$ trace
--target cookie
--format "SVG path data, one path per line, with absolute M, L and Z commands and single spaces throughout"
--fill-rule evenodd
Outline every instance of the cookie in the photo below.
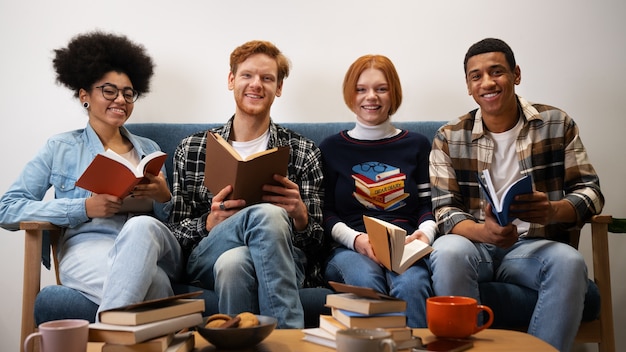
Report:
M 239 327 L 242 328 L 251 327 L 259 325 L 259 321 L 257 317 L 252 313 L 248 312 L 244 312 L 237 315 L 241 320 L 240 319 Z
M 232 318 L 228 315 L 224 314 L 212 314 L 207 320 L 206 327 L 209 328 L 219 328 L 225 323 L 231 319 Z

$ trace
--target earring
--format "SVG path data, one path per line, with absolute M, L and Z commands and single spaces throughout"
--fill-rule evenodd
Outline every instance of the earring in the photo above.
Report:
M 90 105 L 89 102 L 84 102 L 83 105 L 84 108 L 87 109 L 91 106 Z

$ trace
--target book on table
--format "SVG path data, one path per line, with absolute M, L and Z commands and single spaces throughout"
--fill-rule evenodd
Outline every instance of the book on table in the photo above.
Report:
M 266 184 L 279 185 L 273 178 L 274 173 L 286 177 L 290 153 L 290 148 L 286 146 L 277 147 L 253 154 L 243 159 L 228 142 L 217 133 L 209 131 L 207 135 L 204 183 L 211 193 L 216 194 L 228 185 L 232 185 L 233 189 L 227 199 L 245 199 L 246 205 L 250 205 L 262 202 L 262 198 L 265 193 L 261 188 Z
M 505 226 L 517 218 L 509 213 L 509 208 L 516 195 L 531 193 L 533 192 L 533 184 L 532 177 L 528 174 L 524 175 L 506 188 L 502 193 L 501 197 L 499 197 L 492 180 L 489 170 L 487 168 L 477 175 L 477 179 L 481 190 L 490 204 L 499 224 Z
M 100 312 L 99 319 L 100 323 L 119 325 L 139 325 L 175 317 L 204 311 L 205 307 L 205 303 L 203 299 L 193 299 L 193 297 L 200 295 L 203 291 L 196 291 L 194 292 L 186 293 L 158 299 L 144 301 L 142 302 Z
M 335 335 L 332 334 L 320 328 L 307 328 L 302 330 L 304 334 L 303 340 L 327 347 L 332 348 L 336 348 Z
M 146 341 L 135 344 L 130 345 L 126 345 L 106 343 L 102 346 L 101 352 L 165 352 L 173 340 L 175 335 L 174 332 L 166 335 L 157 337 Z
M 165 351 L 166 352 L 190 352 L 194 350 L 195 346 L 195 338 L 193 332 L 189 331 L 187 332 L 183 332 L 176 334 L 173 340 Z
M 420 240 L 415 240 L 407 244 L 405 242 L 407 234 L 405 230 L 389 222 L 364 215 L 363 217 L 366 230 L 375 255 L 386 268 L 400 274 L 405 271 L 418 260 L 429 254 L 433 249 L 431 246 Z
M 320 326 L 319 328 L 308 328 L 301 330 L 304 333 L 303 340 L 313 343 L 331 348 L 336 348 L 336 333 L 331 333 Z M 391 337 L 396 343 L 396 347 L 399 349 L 407 349 L 418 345 L 419 339 L 413 338 L 411 329 L 407 327 L 401 327 L 397 328 L 387 328 L 385 330 L 391 333 Z
M 337 331 L 349 328 L 337 320 L 330 315 L 325 315 L 321 314 L 319 322 L 319 328 L 334 336 L 336 335 Z M 411 339 L 412 335 L 412 329 L 406 326 L 401 327 L 395 327 L 385 328 L 383 329 L 392 334 L 392 338 L 395 341 L 402 341 L 406 340 Z
M 122 199 L 128 196 L 136 185 L 143 182 L 147 182 L 146 173 L 158 175 L 167 157 L 165 153 L 158 151 L 152 153 L 142 158 L 142 159 L 136 167 L 123 157 L 112 150 L 109 149 L 104 152 L 96 155 L 96 156 L 78 179 L 75 184 L 77 186 L 97 194 L 110 194 Z
M 326 315 L 322 314 L 321 316 L 320 314 L 319 324 L 319 328 L 320 328 L 333 335 L 336 335 L 337 331 L 349 328 L 347 326 L 338 321 L 330 315 Z
M 370 288 L 356 286 L 330 281 L 329 284 L 337 293 L 326 295 L 326 305 L 332 307 L 364 314 L 371 314 L 395 312 L 406 312 L 406 301 L 387 295 L 377 292 Z
M 193 313 L 185 315 L 157 321 L 150 323 L 132 326 L 108 324 L 98 322 L 89 324 L 89 341 L 96 342 L 104 342 L 114 344 L 123 344 L 130 345 L 142 342 L 161 336 L 181 331 L 183 329 L 193 327 L 203 323 L 203 318 L 201 313 Z
M 402 312 L 384 313 L 367 315 L 335 308 L 331 308 L 331 316 L 344 325 L 350 328 L 387 328 L 406 327 L 406 314 Z

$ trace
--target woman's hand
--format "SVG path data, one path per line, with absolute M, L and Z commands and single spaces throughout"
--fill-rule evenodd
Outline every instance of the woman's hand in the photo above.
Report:
M 132 192 L 132 197 L 140 199 L 152 199 L 160 203 L 168 202 L 171 198 L 171 193 L 167 184 L 167 182 L 162 172 L 160 172 L 158 176 L 153 175 L 148 173 L 144 176 L 150 181 L 147 183 L 141 183 L 136 186 L 135 187 Z
M 359 253 L 366 256 L 372 260 L 379 265 L 383 265 L 376 257 L 368 237 L 367 233 L 361 233 L 355 238 L 354 245 L 354 250 Z
M 122 200 L 116 196 L 104 194 L 93 194 L 92 196 L 86 199 L 85 204 L 87 216 L 90 218 L 103 218 L 110 217 L 116 214 L 120 209 L 122 205 Z
M 415 230 L 412 234 L 406 237 L 405 241 L 405 245 L 415 240 L 419 240 L 425 243 L 430 245 L 430 243 L 429 239 L 423 231 L 419 230 Z

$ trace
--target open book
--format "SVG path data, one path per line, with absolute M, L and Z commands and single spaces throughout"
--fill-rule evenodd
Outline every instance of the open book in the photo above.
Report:
M 395 225 L 385 221 L 364 215 L 363 218 L 367 233 L 375 254 L 379 261 L 388 269 L 400 274 L 405 271 L 418 260 L 430 253 L 433 249 L 431 246 L 420 240 L 415 240 L 405 245 L 405 240 L 407 234 L 405 230 Z
M 108 194 L 116 196 L 122 199 L 129 195 L 136 185 L 147 180 L 144 175 L 147 173 L 158 175 L 167 157 L 165 153 L 158 151 L 152 153 L 144 157 L 135 168 L 127 159 L 110 149 L 97 155 L 80 177 L 75 185 L 97 194 Z
M 525 175 L 513 183 L 506 189 L 503 192 L 501 197 L 498 196 L 492 181 L 489 170 L 485 169 L 477 177 L 481 190 L 491 205 L 493 212 L 501 226 L 505 226 L 516 218 L 509 214 L 509 208 L 514 199 L 515 196 L 522 194 L 533 193 L 533 186 L 532 177 L 529 175 Z
M 204 184 L 214 195 L 228 185 L 232 185 L 233 189 L 227 199 L 244 199 L 248 205 L 262 202 L 263 191 L 262 187 L 266 184 L 278 184 L 273 179 L 274 174 L 286 176 L 290 151 L 288 146 L 277 147 L 253 154 L 243 159 L 226 140 L 216 133 L 209 131 L 207 137 Z

